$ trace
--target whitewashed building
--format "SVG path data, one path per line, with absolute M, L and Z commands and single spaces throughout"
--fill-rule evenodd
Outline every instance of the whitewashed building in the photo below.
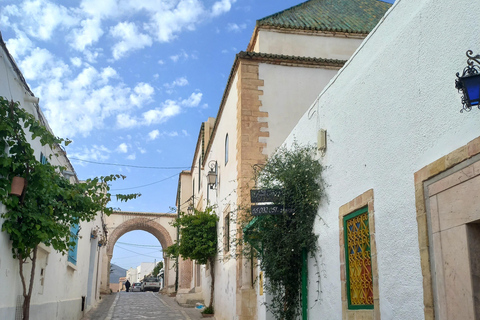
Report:
M 218 216 L 218 253 L 215 266 L 215 285 L 214 306 L 216 319 L 261 319 L 265 317 L 256 279 L 257 271 L 249 260 L 236 257 L 236 248 L 232 243 L 237 233 L 238 206 L 248 205 L 249 190 L 253 185 L 253 166 L 262 163 L 284 140 L 321 90 L 335 75 L 391 5 L 377 0 L 342 1 L 311 0 L 262 19 L 258 20 L 247 50 L 236 55 L 225 89 L 216 118 L 210 118 L 201 125 L 191 169 L 180 174 L 177 196 L 177 208 L 186 213 L 189 206 L 203 211 L 207 205 L 213 205 Z M 210 298 L 210 266 L 200 266 L 191 261 L 181 261 L 179 265 L 177 300 L 182 304 L 202 298 L 208 306 Z M 211 169 L 218 177 L 213 185 L 208 185 L 206 176 Z
M 76 255 L 61 255 L 51 248 L 40 244 L 38 251 L 36 270 L 30 312 L 30 320 L 79 320 L 85 312 L 97 304 L 99 298 L 102 259 L 104 248 L 99 246 L 99 236 L 103 231 L 103 218 L 99 215 L 95 220 L 81 223 L 77 246 Z M 12 256 L 12 249 L 8 234 L 0 231 L 0 269 L 2 290 L 0 290 L 0 319 L 12 320 L 22 315 L 23 292 L 19 272 L 19 264 Z M 29 88 L 0 35 L 0 95 L 10 100 L 18 101 L 23 108 L 32 114 L 48 128 L 48 124 L 39 106 L 39 101 Z M 78 181 L 73 169 L 64 151 L 59 147 L 54 151 L 59 154 L 48 160 L 51 164 L 66 166 L 68 171 L 73 173 L 69 180 L 73 183 Z M 48 147 L 42 147 L 38 140 L 31 142 L 38 160 L 54 153 Z M 6 209 L 0 203 L 0 212 Z M 92 232 L 96 232 L 97 236 L 92 237 Z M 27 264 L 26 275 L 29 273 Z
M 473 55 L 480 53 L 480 24 L 472 14 L 472 2 L 464 0 L 398 0 L 345 65 L 319 95 L 288 137 L 286 144 L 290 145 L 295 138 L 299 143 L 319 145 L 318 159 L 325 166 L 326 198 L 321 204 L 315 229 L 321 250 L 317 257 L 320 268 L 320 296 L 317 300 L 316 286 L 309 287 L 309 318 L 314 319 L 318 314 L 323 319 L 480 319 L 478 246 L 480 242 L 479 167 L 480 153 L 480 109 L 461 113 L 461 96 L 455 87 L 456 73 L 461 72 L 467 64 L 466 50 L 473 50 Z M 351 257 L 346 248 L 345 239 L 352 233 L 344 227 L 354 214 L 361 214 L 368 227 L 364 230 L 370 249 L 371 274 L 368 280 L 371 302 L 359 308 L 349 298 L 348 282 L 358 280 L 350 277 L 350 268 L 346 263 Z M 316 138 L 322 130 L 326 130 L 326 146 Z M 316 272 L 311 271 L 309 283 L 316 283 Z M 315 262 L 310 260 L 309 269 L 316 270 Z

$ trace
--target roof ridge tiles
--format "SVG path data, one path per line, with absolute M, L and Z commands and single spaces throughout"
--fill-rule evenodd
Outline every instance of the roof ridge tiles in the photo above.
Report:
M 257 27 L 266 26 L 287 29 L 296 29 L 352 33 L 369 33 L 383 16 L 391 6 L 391 4 L 377 0 L 309 0 L 268 16 L 256 21 Z

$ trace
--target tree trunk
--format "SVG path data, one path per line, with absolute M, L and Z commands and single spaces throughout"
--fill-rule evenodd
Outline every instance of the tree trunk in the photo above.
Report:
M 215 285 L 215 281 L 214 262 L 214 258 L 212 257 L 213 258 L 209 258 L 210 267 L 211 281 L 211 292 L 209 308 L 212 309 L 213 309 L 214 290 Z
M 30 305 L 33 288 L 37 254 L 37 245 L 33 250 L 33 257 L 31 258 L 32 264 L 30 275 L 30 280 L 28 286 L 28 290 L 27 288 L 25 278 L 23 271 L 23 266 L 27 259 L 19 255 L 19 271 L 22 283 L 24 301 L 23 302 L 23 320 L 29 320 L 30 309 Z

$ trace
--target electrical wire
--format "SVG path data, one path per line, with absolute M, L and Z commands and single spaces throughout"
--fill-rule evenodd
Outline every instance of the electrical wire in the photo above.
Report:
M 164 179 L 147 184 L 134 187 L 127 188 L 115 189 L 111 189 L 111 191 L 128 190 L 139 188 L 140 188 L 156 184 L 164 181 L 176 176 L 178 176 L 178 173 L 175 173 L 175 174 Z
M 126 245 L 130 246 L 141 247 L 147 247 L 158 248 L 162 248 L 161 246 L 157 245 L 146 245 L 138 244 L 128 243 L 117 241 L 116 244 Z
M 158 258 L 158 256 L 153 256 L 139 253 L 132 250 L 127 249 L 120 246 L 114 246 L 119 248 L 120 248 L 120 249 L 134 253 L 138 255 L 140 255 L 153 258 Z
M 152 169 L 166 169 L 164 170 L 173 169 L 185 169 L 190 168 L 190 166 L 172 167 L 165 167 L 147 166 L 129 165 L 125 164 L 109 163 L 103 162 L 99 162 L 81 159 L 73 157 L 68 158 L 73 160 L 90 163 L 104 165 L 116 166 L 131 167 L 135 168 Z

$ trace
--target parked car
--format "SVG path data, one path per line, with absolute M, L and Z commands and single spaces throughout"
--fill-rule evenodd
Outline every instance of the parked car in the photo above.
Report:
M 142 283 L 142 291 L 149 291 L 158 292 L 160 289 L 160 282 L 158 278 L 154 277 L 148 277 L 150 278 L 146 278 Z
M 130 291 L 135 292 L 139 292 L 143 291 L 142 288 L 142 283 L 140 282 L 136 282 L 138 283 L 133 283 L 133 284 Z

